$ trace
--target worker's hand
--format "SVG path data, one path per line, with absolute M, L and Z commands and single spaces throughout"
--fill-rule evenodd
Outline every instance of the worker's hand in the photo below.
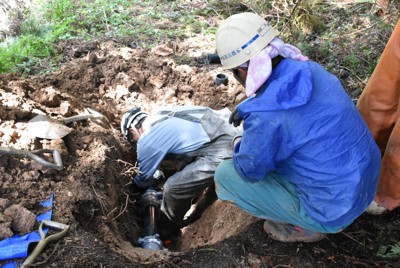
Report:
M 229 118 L 229 123 L 234 125 L 236 127 L 240 125 L 242 120 L 243 120 L 240 116 L 238 112 L 238 109 L 237 106 L 231 114 Z
M 138 194 L 142 194 L 148 189 L 146 188 L 142 188 L 138 186 L 135 182 L 135 181 L 132 180 L 131 189 L 130 187 L 131 194 L 135 194 L 134 195 Z

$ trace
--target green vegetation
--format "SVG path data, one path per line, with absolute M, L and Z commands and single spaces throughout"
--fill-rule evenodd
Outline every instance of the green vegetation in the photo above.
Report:
M 287 42 L 299 47 L 310 59 L 318 62 L 339 77 L 351 74 L 355 83 L 349 87 L 359 88 L 365 83 L 376 65 L 387 39 L 390 35 L 394 25 L 385 18 L 377 16 L 379 8 L 373 1 L 365 0 L 342 5 L 340 1 L 307 0 L 297 1 L 293 0 L 243 1 L 236 0 L 224 1 L 211 0 L 207 1 L 190 1 L 184 0 L 159 2 L 147 0 L 84 0 L 80 1 L 58 0 L 34 0 L 35 4 L 33 10 L 24 12 L 24 18 L 30 18 L 21 21 L 9 38 L 0 43 L 0 73 L 19 72 L 34 74 L 54 70 L 63 52 L 58 46 L 66 40 L 77 39 L 84 41 L 112 38 L 131 37 L 139 47 L 149 48 L 168 41 L 183 40 L 198 35 L 214 36 L 219 21 L 235 13 L 246 11 L 253 11 L 263 15 L 278 31 L 281 38 Z M 398 4 L 391 7 L 390 12 L 394 18 L 399 15 Z M 177 61 L 186 62 L 185 55 L 177 55 Z
M 8 44 L 4 47 L 0 47 L 0 62 L 2 63 L 0 66 L 0 73 L 6 72 L 18 67 L 24 63 L 31 63 L 40 59 L 48 57 L 55 57 L 55 49 L 53 45 L 40 37 L 35 35 L 28 34 L 20 36 L 18 39 L 13 40 Z
M 355 68 L 359 67 L 360 61 L 356 55 L 352 54 L 350 54 L 345 57 L 343 61 L 343 66 L 347 67 L 349 69 L 357 69 Z
M 377 256 L 385 258 L 399 258 L 400 256 L 400 244 L 392 244 L 394 245 L 384 246 L 380 246 L 379 250 L 378 251 Z
M 397 232 L 398 231 L 398 227 L 400 223 L 400 220 L 395 220 L 395 221 L 387 223 L 386 227 L 383 231 L 379 232 L 379 234 L 382 238 L 386 238 L 387 241 L 381 245 L 380 246 L 377 253 L 377 256 L 385 258 L 397 259 L 400 258 L 400 242 L 393 238 L 393 233 Z
M 89 41 L 98 38 L 105 38 L 129 36 L 133 36 L 137 38 L 136 42 L 145 47 L 154 46 L 160 40 L 191 37 L 197 34 L 214 34 L 216 29 L 198 17 L 210 13 L 211 9 L 207 8 L 193 12 L 180 6 L 175 2 L 168 3 L 168 11 L 165 10 L 165 5 L 157 5 L 155 1 L 98 0 L 85 0 L 81 1 L 55 0 L 48 1 L 40 0 L 34 10 L 27 10 L 25 17 L 30 18 L 20 23 L 19 36 L 4 41 L 0 46 L 0 73 L 19 71 L 26 72 L 30 67 L 48 57 L 56 59 L 61 52 L 57 50 L 56 46 L 59 41 L 67 39 L 76 38 Z

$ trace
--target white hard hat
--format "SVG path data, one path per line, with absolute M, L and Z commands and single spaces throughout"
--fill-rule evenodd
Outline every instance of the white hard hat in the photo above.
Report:
M 236 14 L 231 16 L 222 22 L 217 31 L 216 36 L 216 45 L 217 51 L 224 69 L 228 69 L 236 67 L 246 62 L 270 43 L 273 38 L 277 36 L 276 30 L 269 25 L 264 19 L 255 13 L 246 12 L 244 13 Z
M 135 126 L 139 121 L 148 116 L 148 114 L 142 111 L 140 107 L 135 106 L 124 114 L 121 121 L 120 125 L 121 131 L 125 139 L 130 143 L 132 138 L 129 132 L 129 129 L 132 128 L 135 130 Z

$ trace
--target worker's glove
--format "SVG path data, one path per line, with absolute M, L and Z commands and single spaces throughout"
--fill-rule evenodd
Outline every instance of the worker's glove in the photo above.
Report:
M 147 189 L 148 188 L 143 188 L 138 186 L 135 182 L 136 181 L 132 181 L 131 188 L 130 187 L 131 194 L 135 194 L 133 195 L 139 194 L 143 194 Z
M 234 125 L 236 127 L 240 125 L 242 120 L 243 120 L 240 116 L 238 112 L 238 109 L 237 106 L 231 114 L 229 118 L 229 123 Z

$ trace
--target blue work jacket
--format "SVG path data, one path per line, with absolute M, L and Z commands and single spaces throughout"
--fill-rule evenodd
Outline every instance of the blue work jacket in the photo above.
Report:
M 140 173 L 134 177 L 135 183 L 140 187 L 146 187 L 150 186 L 153 179 L 153 175 L 165 157 L 169 154 L 181 155 L 198 149 L 211 140 L 203 128 L 200 122 L 194 122 L 171 116 L 168 119 L 154 125 L 144 131 L 137 143 L 137 154 L 138 166 Z M 180 107 L 165 108 L 166 110 L 174 112 L 196 110 L 206 108 L 199 106 L 184 106 Z M 166 116 L 156 115 L 145 120 L 156 121 Z M 197 118 L 201 118 L 202 114 L 195 113 L 191 115 Z
M 264 180 L 269 172 L 276 171 L 293 184 L 297 192 L 301 204 L 312 219 L 328 226 L 339 226 L 350 223 L 361 214 L 374 198 L 380 167 L 380 152 L 367 126 L 338 79 L 317 63 L 310 61 L 296 61 L 284 58 L 273 71 L 269 79 L 254 97 L 247 99 L 238 106 L 239 115 L 244 119 L 242 140 L 235 146 L 233 158 L 236 170 L 244 180 Z

